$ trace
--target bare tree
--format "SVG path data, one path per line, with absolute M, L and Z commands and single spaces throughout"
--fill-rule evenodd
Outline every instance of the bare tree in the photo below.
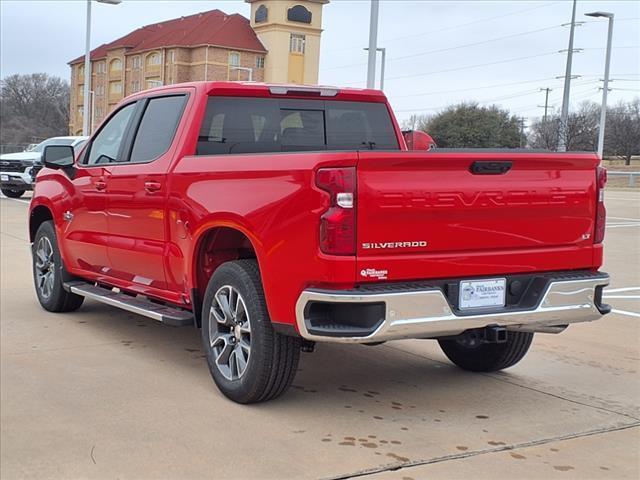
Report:
M 35 139 L 40 139 L 58 135 L 65 135 L 68 131 L 69 107 L 69 84 L 64 80 L 41 73 L 26 75 L 11 75 L 0 81 L 0 122 L 2 126 L 0 130 L 0 143 L 7 144 L 18 144 L 31 142 Z
M 604 151 L 606 156 L 618 156 L 624 159 L 626 165 L 630 165 L 632 156 L 636 155 L 640 155 L 640 99 L 636 99 L 628 103 L 619 102 L 615 107 L 608 109 L 606 122 Z
M 583 102 L 580 106 L 578 110 L 570 113 L 567 122 L 567 126 L 565 130 L 567 150 L 578 151 L 595 151 L 597 146 L 597 142 L 599 115 L 600 109 L 598 105 L 592 102 Z M 550 117 L 546 120 L 542 119 L 533 123 L 530 130 L 529 138 L 529 142 L 532 147 L 553 150 L 557 150 L 560 127 L 560 119 L 558 116 Z
M 402 122 L 401 127 L 404 130 L 421 130 L 426 131 L 426 126 L 429 120 L 429 116 L 424 114 L 413 114 L 407 119 Z

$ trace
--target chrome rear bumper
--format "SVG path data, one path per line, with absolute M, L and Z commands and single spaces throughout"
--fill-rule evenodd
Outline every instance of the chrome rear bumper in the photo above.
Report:
M 296 318 L 298 329 L 303 338 L 314 341 L 357 343 L 366 343 L 409 338 L 430 338 L 457 335 L 466 330 L 496 325 L 515 330 L 554 332 L 561 331 L 569 324 L 597 320 L 608 311 L 600 303 L 602 288 L 609 284 L 609 275 L 601 273 L 572 278 L 551 278 L 537 305 L 531 309 L 472 314 L 454 311 L 440 288 L 427 288 L 419 290 L 378 292 L 374 290 L 362 292 L 355 290 L 348 291 L 304 290 L 296 303 Z M 338 304 L 343 303 L 366 305 L 377 304 L 385 315 L 370 333 L 351 335 L 346 330 L 343 336 L 339 331 L 324 334 L 311 324 L 308 306 L 315 303 L 326 304 Z

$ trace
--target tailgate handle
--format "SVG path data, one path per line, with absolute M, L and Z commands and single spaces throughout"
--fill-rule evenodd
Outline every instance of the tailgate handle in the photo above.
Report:
M 507 173 L 511 169 L 512 165 L 512 161 L 476 161 L 471 165 L 470 170 L 472 174 L 481 175 L 501 175 Z

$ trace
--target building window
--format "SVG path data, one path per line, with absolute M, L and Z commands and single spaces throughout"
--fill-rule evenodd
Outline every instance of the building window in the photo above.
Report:
M 78 78 L 80 82 L 84 81 L 84 77 L 85 69 L 83 64 L 79 66 L 77 70 Z
M 106 72 L 106 63 L 104 62 L 100 62 L 96 63 L 96 73 L 101 74 L 107 73 Z
M 287 20 L 295 22 L 310 24 L 312 20 L 312 15 L 310 11 L 301 5 L 297 5 L 287 10 Z
M 104 85 L 100 85 L 96 87 L 96 95 L 100 96 L 104 95 Z
M 295 34 L 291 34 L 290 41 L 290 52 L 294 53 L 298 53 L 305 54 L 305 35 Z
M 84 84 L 82 85 L 80 85 L 78 89 L 78 94 L 80 98 L 83 98 L 84 94 Z
M 171 64 L 175 64 L 176 62 L 176 54 L 175 50 L 172 50 L 170 53 L 170 60 Z
M 96 117 L 98 118 L 102 118 L 103 116 L 103 111 L 102 107 L 97 107 L 96 110 Z
M 136 70 L 140 69 L 141 67 L 141 60 L 140 56 L 134 56 L 132 60 L 132 68 Z
M 113 81 L 115 82 L 110 82 L 109 87 L 109 93 L 112 94 L 121 94 L 122 92 L 122 83 L 119 81 Z
M 161 64 L 161 57 L 159 53 L 155 52 L 150 54 L 146 57 L 146 64 L 149 66 L 156 66 Z
M 116 59 L 111 60 L 109 64 L 109 71 L 112 72 L 120 72 L 122 69 L 122 62 L 120 59 L 116 58 Z
M 133 81 L 132 84 L 132 92 L 135 93 L 140 91 L 140 82 L 138 81 Z
M 158 79 L 148 79 L 146 82 L 146 88 L 153 88 L 162 86 L 162 81 Z
M 257 56 L 256 59 L 256 68 L 261 69 L 263 69 L 265 64 L 265 57 L 263 56 Z
M 231 52 L 229 55 L 229 65 L 232 66 L 239 66 L 240 64 L 240 54 L 236 52 Z
M 257 23 L 266 22 L 268 18 L 268 10 L 266 6 L 264 5 L 260 5 L 256 10 L 254 19 L 255 23 Z
M 77 116 L 78 118 L 82 118 L 83 116 L 83 108 L 81 107 L 80 106 L 77 110 Z

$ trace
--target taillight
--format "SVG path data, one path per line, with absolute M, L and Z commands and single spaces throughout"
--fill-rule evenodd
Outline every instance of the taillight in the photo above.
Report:
M 316 176 L 316 186 L 329 193 L 330 199 L 329 208 L 321 215 L 319 232 L 320 240 L 320 249 L 323 253 L 335 255 L 355 255 L 355 199 L 356 175 L 354 167 L 342 167 L 338 168 L 323 168 L 318 170 Z
M 604 203 L 604 191 L 607 179 L 607 172 L 605 168 L 599 165 L 596 170 L 596 192 L 597 196 L 596 215 L 596 221 L 594 239 L 594 243 L 602 243 L 605 234 L 606 218 L 606 211 Z

